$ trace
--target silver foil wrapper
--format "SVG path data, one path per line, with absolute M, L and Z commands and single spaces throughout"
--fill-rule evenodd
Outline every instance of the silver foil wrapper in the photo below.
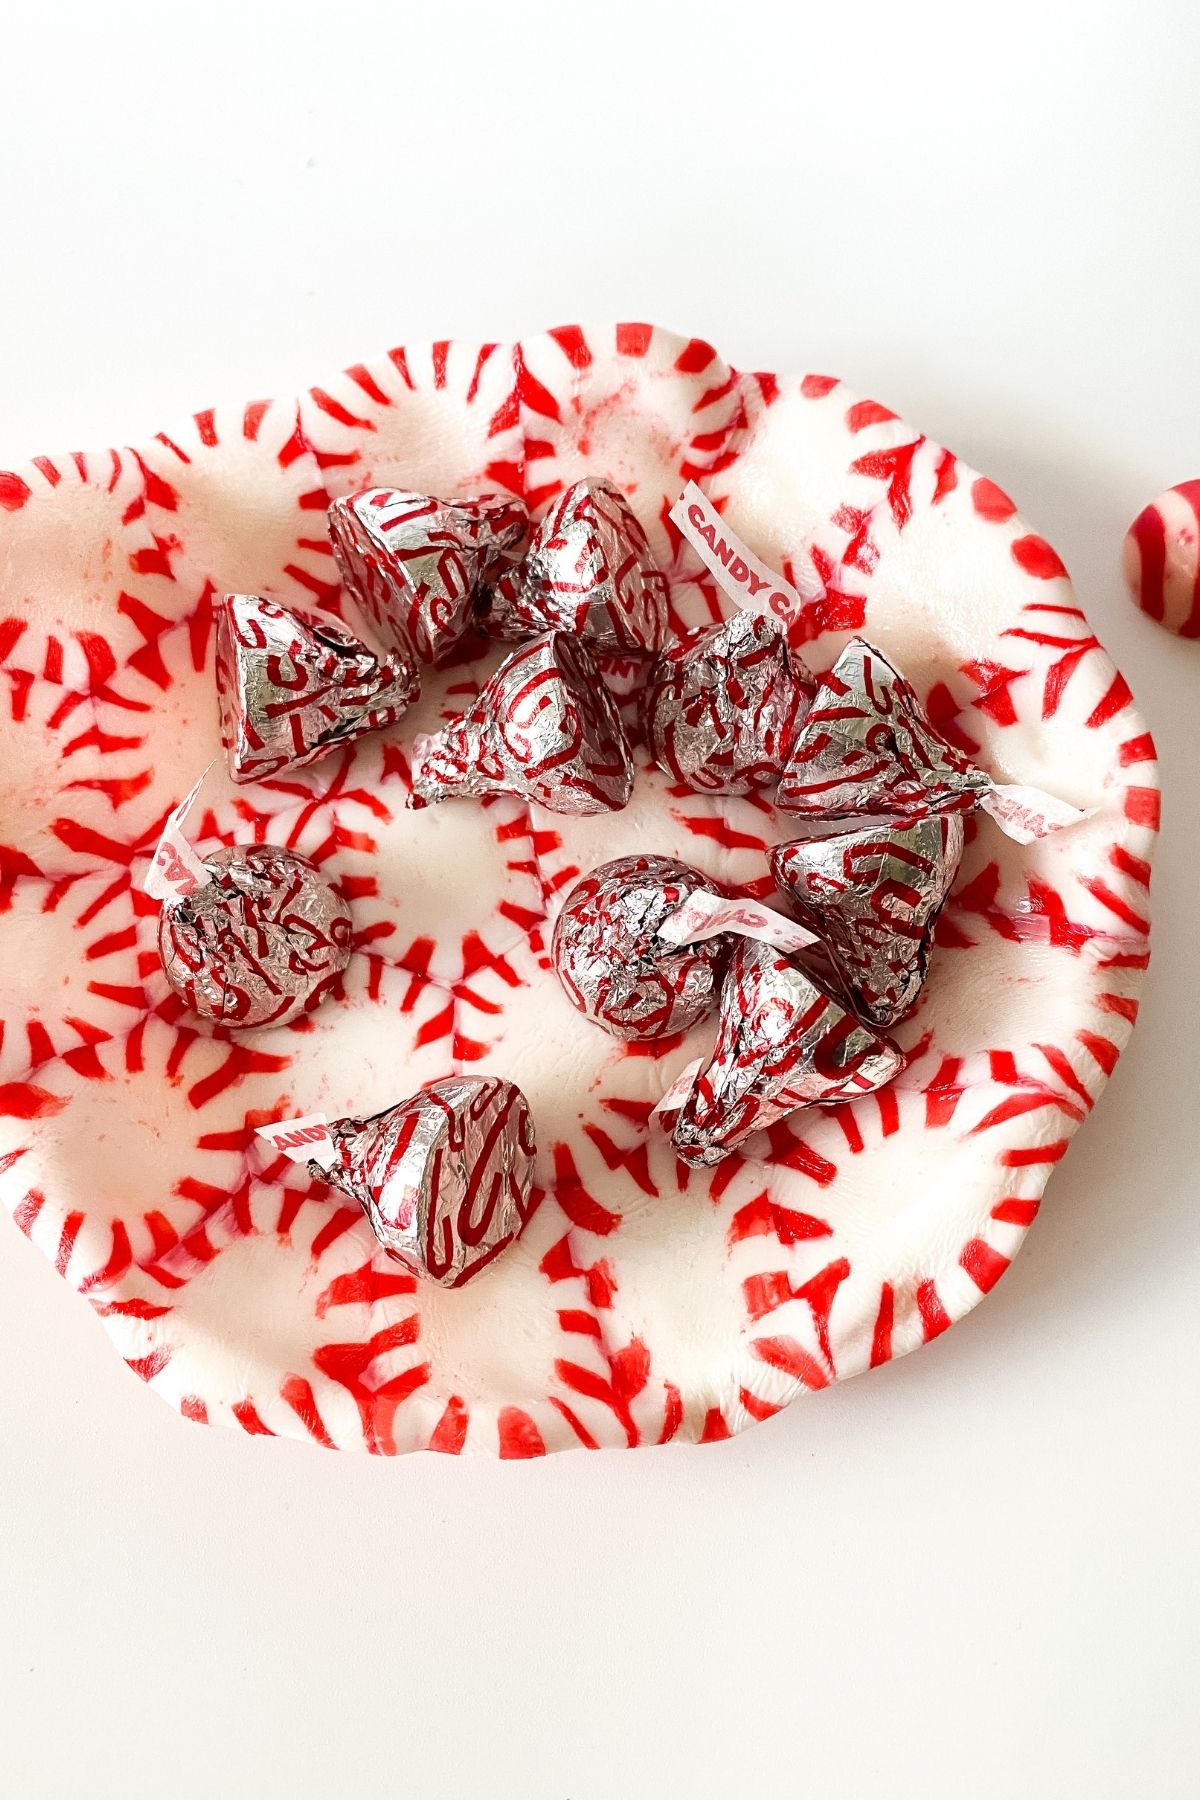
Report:
M 912 688 L 880 652 L 859 638 L 848 643 L 818 690 L 794 744 L 774 803 L 784 811 L 811 817 L 832 818 L 886 813 L 917 820 L 939 810 L 971 811 L 992 788 L 992 779 L 941 737 L 933 727 Z
M 311 764 L 366 733 L 394 724 L 420 694 L 420 675 L 408 650 L 394 650 L 378 658 L 336 621 L 307 619 L 257 595 L 228 594 L 218 608 L 216 669 L 222 734 L 231 776 L 237 782 L 250 782 Z
M 328 1127 L 339 1159 L 330 1169 L 310 1161 L 309 1171 L 361 1204 L 382 1248 L 417 1275 L 448 1287 L 460 1287 L 483 1271 L 519 1234 L 533 1211 L 534 1125 L 522 1090 L 502 1079 L 456 1076 L 438 1081 L 402 1103 L 372 1117 L 339 1119 Z
M 567 490 L 538 524 L 519 578 L 500 585 L 485 616 L 485 629 L 499 637 L 518 638 L 559 628 L 611 651 L 657 652 L 667 636 L 667 580 L 655 564 L 645 532 L 620 491 L 607 479 L 587 476 Z
M 888 1026 L 903 1018 L 916 1002 L 927 973 L 935 922 L 952 886 L 962 854 L 965 828 L 961 813 L 941 813 L 911 824 L 889 819 L 774 846 L 769 860 L 778 886 L 790 896 L 802 918 L 821 933 L 861 1017 L 878 1026 Z
M 754 1133 L 765 1130 L 804 1106 L 846 1101 L 884 1086 L 903 1067 L 903 1054 L 891 1041 L 859 1022 L 791 958 L 759 942 L 740 938 L 734 945 L 722 990 L 715 1048 L 674 1117 L 670 1133 L 679 1156 L 689 1164 L 716 1165 Z
M 168 981 L 188 1010 L 215 1025 L 239 1029 L 285 1024 L 318 1006 L 337 982 L 351 955 L 352 919 L 347 903 L 307 858 L 270 845 L 238 845 L 217 849 L 202 858 L 209 879 L 188 897 L 164 903 L 159 916 L 158 948 Z
M 699 792 L 746 793 L 778 784 L 812 693 L 812 684 L 778 628 L 767 619 L 741 611 L 722 624 L 700 628 L 669 649 L 657 660 L 644 693 L 642 711 L 643 732 L 656 763 L 679 782 Z
M 335 556 L 344 581 L 374 634 L 387 646 L 409 649 L 422 661 L 433 663 L 449 660 L 475 628 L 476 608 L 486 604 L 493 584 L 511 582 L 529 539 L 529 518 L 521 501 L 499 494 L 485 494 L 475 498 L 444 500 L 403 490 L 374 487 L 334 501 L 329 509 L 328 523 Z
M 556 921 L 552 942 L 553 965 L 566 994 L 580 1012 L 618 1038 L 651 1040 L 682 1032 L 712 1010 L 728 940 L 720 937 L 677 947 L 658 939 L 658 930 L 681 903 L 698 889 L 719 892 L 711 880 L 682 861 L 655 855 L 633 855 L 612 861 L 586 875 L 572 888 Z
M 413 749 L 413 806 L 420 806 L 452 797 L 512 794 L 565 814 L 582 815 L 618 810 L 628 804 L 634 777 L 630 748 L 618 712 L 591 657 L 579 641 L 556 631 L 530 641 L 512 654 L 495 672 L 471 707 L 434 735 L 417 740 Z

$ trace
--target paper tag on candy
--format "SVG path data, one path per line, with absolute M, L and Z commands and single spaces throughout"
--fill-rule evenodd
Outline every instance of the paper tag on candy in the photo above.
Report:
M 798 589 L 761 561 L 728 527 L 695 482 L 689 482 L 668 515 L 723 589 L 738 607 L 786 624 L 801 614 L 809 603 L 822 597 L 826 590 L 806 551 L 800 560 L 800 585 Z
M 982 796 L 980 805 L 1009 837 L 1022 844 L 1027 844 L 1091 817 L 1092 811 L 1083 811 L 1037 788 L 1014 784 L 997 784 Z
M 690 1092 L 703 1065 L 704 1058 L 696 1058 L 685 1066 L 651 1111 L 649 1118 L 653 1120 L 679 1110 Z
M 330 1168 L 337 1161 L 337 1152 L 329 1132 L 327 1117 L 318 1113 L 275 1122 L 257 1128 L 255 1135 L 265 1140 L 290 1160 L 300 1163 L 315 1162 L 323 1168 Z
M 186 898 L 211 879 L 202 860 L 183 835 L 183 824 L 211 767 L 211 762 L 185 797 L 167 817 L 152 861 L 144 881 L 144 889 L 151 897 L 162 901 Z
M 784 952 L 798 951 L 818 942 L 817 936 L 796 922 L 754 900 L 740 898 L 730 899 L 699 887 L 664 920 L 657 934 L 660 939 L 675 945 L 696 943 L 728 932 L 765 942 Z

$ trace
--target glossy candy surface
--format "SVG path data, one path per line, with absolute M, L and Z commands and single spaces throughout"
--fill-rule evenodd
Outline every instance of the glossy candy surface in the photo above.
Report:
M 888 819 L 777 845 L 771 852 L 771 869 L 780 888 L 827 942 L 861 1017 L 878 1026 L 890 1026 L 906 1015 L 915 1004 L 928 969 L 934 923 L 953 885 L 963 850 L 964 826 L 961 814 L 943 812 L 912 824 Z
M 715 1047 L 673 1120 L 670 1137 L 684 1162 L 707 1165 L 720 1163 L 751 1136 L 785 1120 L 803 1108 L 864 1097 L 887 1085 L 903 1067 L 903 1055 L 893 1043 L 865 1026 L 790 957 L 766 945 L 739 938 L 733 949 L 722 990 Z
M 1132 601 L 1150 618 L 1183 638 L 1200 638 L 1200 479 L 1185 481 L 1167 489 L 1135 518 L 1125 537 L 1123 556 L 1125 579 Z
M 484 603 L 492 586 L 512 574 L 527 541 L 529 526 L 525 507 L 508 495 L 492 494 L 456 499 L 441 499 L 400 489 L 370 488 L 334 501 L 328 512 L 329 531 L 338 565 L 351 596 L 384 644 L 409 651 L 426 663 L 446 661 L 475 630 L 476 609 Z
M 588 476 L 568 489 L 539 523 L 513 589 L 498 596 L 487 627 L 502 637 L 523 637 L 551 630 L 564 630 L 602 650 L 655 652 L 665 640 L 667 581 L 654 562 L 646 534 L 621 492 L 610 480 Z
M 616 707 L 583 643 L 560 631 L 529 640 L 504 661 L 466 712 L 415 746 L 413 764 L 414 804 L 420 806 L 451 798 L 504 794 L 534 800 L 554 812 L 580 816 L 619 810 L 628 803 L 634 779 L 630 748 Z

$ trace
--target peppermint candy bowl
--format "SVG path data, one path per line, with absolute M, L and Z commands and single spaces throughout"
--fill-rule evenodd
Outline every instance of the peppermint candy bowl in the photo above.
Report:
M 991 481 L 832 377 L 738 373 L 704 342 L 628 324 L 556 330 L 512 346 L 448 343 L 388 352 L 294 398 L 207 410 L 138 447 L 37 459 L 0 475 L 0 665 L 8 679 L 0 849 L 6 951 L 0 981 L 0 1196 L 138 1375 L 187 1418 L 384 1454 L 423 1448 L 525 1457 L 559 1449 L 722 1439 L 815 1389 L 903 1354 L 945 1330 L 997 1283 L 1037 1213 L 1045 1183 L 1097 1099 L 1132 1028 L 1147 952 L 1149 858 L 1159 815 L 1153 746 L 1127 689 L 1077 607 L 1060 560 Z M 676 631 L 721 617 L 728 607 L 666 514 L 693 479 L 762 561 L 782 571 L 808 546 L 827 592 L 803 618 L 804 656 L 820 672 L 861 631 L 901 665 L 944 734 L 1000 779 L 1037 785 L 1091 812 L 1085 823 L 1022 848 L 976 814 L 919 1006 L 895 1033 L 909 1060 L 892 1086 L 846 1105 L 797 1113 L 712 1170 L 683 1169 L 649 1113 L 710 1028 L 648 1045 L 615 1041 L 576 1013 L 550 970 L 549 939 L 557 908 L 579 873 L 633 850 L 678 857 L 775 903 L 766 851 L 797 830 L 764 799 L 699 795 L 640 760 L 631 805 L 603 818 L 569 819 L 508 798 L 408 810 L 410 744 L 470 701 L 504 649 L 434 672 L 403 721 L 295 774 L 236 788 L 216 769 L 188 826 L 199 847 L 259 840 L 301 851 L 334 880 L 354 911 L 355 953 L 332 999 L 292 1025 L 234 1034 L 204 1027 L 179 1008 L 156 954 L 157 908 L 140 886 L 165 815 L 218 750 L 213 597 L 234 590 L 336 615 L 340 594 L 324 521 L 330 499 L 373 482 L 447 495 L 509 490 L 539 513 L 584 472 L 609 475 L 628 496 L 668 577 Z M 454 1071 L 505 1076 L 526 1093 L 536 1122 L 538 1204 L 522 1237 L 478 1282 L 457 1291 L 418 1282 L 382 1253 L 361 1213 L 255 1142 L 257 1124 L 298 1114 L 369 1114 Z

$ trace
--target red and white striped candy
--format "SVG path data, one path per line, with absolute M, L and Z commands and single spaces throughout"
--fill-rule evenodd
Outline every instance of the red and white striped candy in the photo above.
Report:
M 1152 619 L 1183 638 L 1200 637 L 1200 478 L 1168 488 L 1135 518 L 1124 540 L 1123 567 L 1130 594 L 1136 605 Z

